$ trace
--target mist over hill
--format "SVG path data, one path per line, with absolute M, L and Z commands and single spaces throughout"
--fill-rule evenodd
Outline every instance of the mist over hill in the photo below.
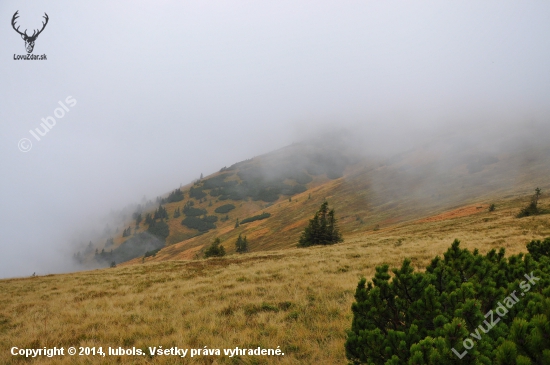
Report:
M 338 364 L 457 363 L 456 355 L 465 363 L 550 364 L 550 101 L 550 1 L 291 1 L 106 1 L 100 2 L 3 0 L 0 7 L 0 122 L 0 364 L 69 364 L 77 360 L 89 364 Z M 488 314 L 496 312 L 498 319 L 489 326 Z
M 526 195 L 536 187 L 550 187 L 547 177 L 550 172 L 550 145 L 546 125 L 516 126 L 508 130 L 478 130 L 479 134 L 463 133 L 445 133 L 397 154 L 372 153 L 356 135 L 344 129 L 322 134 L 263 155 L 222 167 L 219 171 L 151 200 L 129 206 L 108 223 L 100 234 L 84 238 L 75 256 L 83 267 L 94 267 L 136 259 L 143 261 L 181 258 L 190 259 L 200 257 L 205 248 L 217 237 L 222 238 L 228 251 L 234 252 L 233 242 L 239 234 L 249 236 L 251 251 L 258 251 L 295 247 L 300 233 L 318 205 L 326 199 L 338 212 L 344 235 L 400 223 L 464 205 L 498 198 Z M 262 215 L 266 217 L 247 225 L 248 218 Z M 236 221 L 245 222 L 239 226 Z
M 135 234 L 134 212 L 153 213 L 158 207 L 157 196 L 165 199 L 180 186 L 187 194 L 180 204 L 166 203 L 170 219 L 158 225 L 153 229 L 173 251 L 183 242 L 197 249 L 216 233 L 231 240 L 230 223 L 269 211 L 272 217 L 247 224 L 256 236 L 251 248 L 277 247 L 271 229 L 278 229 L 286 248 L 324 195 L 349 199 L 339 207 L 343 226 L 353 230 L 351 221 L 384 226 L 384 220 L 399 220 L 480 194 L 513 189 L 538 176 L 539 140 L 549 133 L 538 128 L 548 124 L 550 85 L 549 72 L 549 6 L 544 2 L 517 3 L 511 2 L 409 3 L 343 2 L 304 4 L 291 1 L 230 3 L 147 2 L 131 8 L 117 1 L 91 5 L 67 1 L 24 3 L 6 0 L 0 10 L 5 23 L 0 89 L 0 117 L 5 127 L 0 135 L 0 158 L 3 168 L 0 190 L 2 233 L 0 263 L 0 277 L 72 271 L 83 268 L 72 256 L 92 248 L 113 250 Z M 200 184 L 193 188 L 206 192 L 206 203 L 192 199 L 195 209 L 206 210 L 206 216 L 189 216 L 182 211 L 193 181 L 250 158 L 255 163 L 237 168 L 213 190 Z M 36 54 L 47 55 L 47 61 L 21 62 L 25 44 L 17 30 L 41 28 L 45 13 L 50 21 L 34 47 Z M 288 149 L 281 162 L 268 156 L 276 149 L 318 139 L 327 134 L 321 153 Z M 299 202 L 284 219 L 276 210 L 290 197 Z M 235 205 L 235 209 L 224 214 L 214 212 L 222 203 Z M 69 110 L 58 109 L 67 97 L 76 102 Z M 143 220 L 137 234 L 149 229 Z M 312 206 L 301 206 L 306 196 Z M 173 218 L 177 208 L 182 216 Z M 153 259 L 161 259 L 163 249 Z

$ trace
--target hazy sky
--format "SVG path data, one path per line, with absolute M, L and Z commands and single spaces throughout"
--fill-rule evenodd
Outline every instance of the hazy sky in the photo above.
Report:
M 535 118 L 548 123 L 550 97 L 550 3 L 546 1 L 114 1 L 0 1 L 0 161 L 2 169 L 0 184 L 0 277 L 50 273 L 68 269 L 65 245 L 70 234 L 96 217 L 146 196 L 152 198 L 226 165 L 276 149 L 303 138 L 313 126 L 361 125 L 363 132 L 382 145 L 406 146 L 412 134 L 438 128 L 458 128 L 457 123 L 498 125 L 503 120 L 521 123 Z M 11 26 L 11 18 L 18 9 L 20 30 L 39 28 L 45 11 L 50 21 L 35 42 L 34 55 L 47 54 L 47 60 L 14 60 L 14 55 L 26 55 L 24 42 Z M 39 142 L 29 133 L 50 115 L 57 122 Z M 25 137 L 33 143 L 29 152 L 21 152 L 17 144 Z M 73 107 L 64 102 L 69 95 L 77 102 Z M 61 100 L 69 111 L 59 110 Z

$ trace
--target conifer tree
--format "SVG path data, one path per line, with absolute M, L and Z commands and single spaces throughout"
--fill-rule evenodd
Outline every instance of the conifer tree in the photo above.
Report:
M 207 248 L 204 254 L 205 259 L 206 258 L 211 257 L 220 257 L 225 256 L 225 249 L 222 244 L 221 246 L 221 242 L 220 238 L 216 238 L 212 244 L 212 245 Z
M 537 215 L 545 212 L 541 211 L 538 207 L 538 201 L 541 195 L 541 189 L 537 187 L 535 190 L 535 194 L 532 196 L 530 204 L 527 207 L 523 208 L 517 216 L 519 218 L 528 216 Z
M 153 219 L 150 213 L 147 213 L 145 217 L 145 223 L 148 225 L 150 225 L 153 220 Z
M 169 227 L 167 223 L 164 220 L 156 221 L 153 220 L 148 229 L 146 230 L 150 233 L 160 238 L 165 239 L 169 236 Z
M 83 251 L 83 255 L 86 255 L 93 252 L 93 245 L 91 241 L 90 241 L 86 247 Z
M 167 210 L 161 205 L 160 204 L 158 208 L 155 212 L 153 218 L 154 220 L 159 219 L 166 219 L 170 218 L 168 216 Z
M 109 238 L 108 240 L 107 238 L 105 245 L 103 246 L 108 247 L 109 247 L 114 245 L 114 241 L 113 238 Z
M 298 246 L 301 247 L 305 247 L 315 245 L 324 245 L 333 244 L 344 241 L 337 226 L 334 209 L 328 210 L 328 202 L 325 201 L 320 208 L 315 214 L 313 218 L 309 221 L 309 225 L 305 229 L 300 238 Z
M 241 253 L 248 252 L 248 244 L 246 236 L 242 237 L 240 233 L 236 242 L 236 252 Z

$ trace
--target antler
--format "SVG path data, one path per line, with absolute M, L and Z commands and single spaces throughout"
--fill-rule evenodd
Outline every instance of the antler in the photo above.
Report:
M 16 28 L 15 26 L 16 20 L 19 16 L 18 15 L 18 11 L 16 11 L 12 18 L 12 25 L 13 29 L 21 35 L 23 35 L 28 36 L 26 35 L 26 31 L 25 29 L 25 33 L 20 32 L 19 30 L 19 26 Z
M 35 36 L 33 32 L 33 37 L 37 37 L 44 29 L 48 22 L 49 18 L 46 12 L 44 17 L 43 15 L 43 18 L 45 18 L 45 22 L 41 22 L 43 23 L 43 26 L 41 30 L 37 32 Z
M 32 35 L 28 36 L 26 32 L 27 28 L 24 33 L 23 33 L 19 31 L 19 27 L 18 25 L 16 29 L 16 19 L 19 18 L 18 14 L 18 10 L 12 17 L 12 26 L 16 32 L 25 37 L 31 39 L 36 39 L 36 38 L 44 29 L 48 22 L 49 18 L 46 12 L 44 17 L 43 15 L 43 18 L 45 18 L 45 22 L 42 22 L 43 26 L 41 30 L 37 31 L 38 30 L 34 30 Z

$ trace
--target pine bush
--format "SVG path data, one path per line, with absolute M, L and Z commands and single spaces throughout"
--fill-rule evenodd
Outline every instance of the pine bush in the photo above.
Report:
M 401 268 L 392 270 L 390 275 L 388 264 L 377 267 L 372 281 L 367 284 L 365 277 L 360 280 L 355 293 L 355 301 L 352 305 L 353 318 L 345 346 L 346 355 L 351 364 L 514 364 L 550 364 L 550 260 L 549 255 L 550 237 L 543 241 L 532 241 L 528 246 L 529 254 L 514 255 L 506 258 L 504 249 L 491 251 L 485 255 L 461 249 L 459 241 L 455 240 L 443 257 L 435 257 L 424 272 L 414 272 L 410 260 L 404 260 Z

